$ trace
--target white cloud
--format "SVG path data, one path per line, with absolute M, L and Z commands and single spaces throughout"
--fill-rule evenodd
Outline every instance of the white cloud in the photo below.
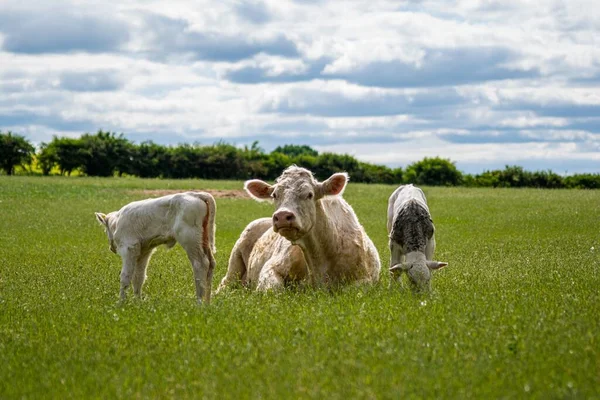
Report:
M 222 138 L 241 143 L 257 138 L 273 147 L 291 140 L 323 150 L 349 152 L 366 161 L 395 165 L 438 154 L 474 168 L 536 159 L 543 168 L 562 167 L 565 162 L 576 160 L 578 169 L 596 169 L 600 147 L 600 46 L 600 17 L 592 0 L 487 1 L 461 0 L 450 3 L 439 0 L 398 2 L 391 0 L 356 1 L 345 7 L 334 1 L 295 2 L 288 0 L 242 1 L 133 1 L 122 3 L 62 1 L 51 5 L 28 0 L 22 2 L 0 1 L 0 128 L 23 133 L 36 142 L 51 139 L 52 134 L 73 135 L 102 128 L 126 133 L 137 140 L 163 138 L 162 143 L 185 140 L 211 142 Z
M 363 161 L 379 164 L 385 164 L 404 167 L 425 157 L 441 157 L 456 162 L 458 167 L 465 166 L 478 166 L 479 168 L 462 168 L 468 172 L 480 172 L 484 169 L 502 168 L 506 164 L 522 164 L 534 161 L 539 163 L 540 167 L 556 159 L 563 161 L 583 161 L 590 164 L 590 170 L 594 170 L 592 165 L 600 161 L 600 152 L 581 152 L 576 144 L 567 142 L 555 143 L 542 143 L 536 142 L 505 144 L 499 146 L 495 144 L 453 144 L 435 136 L 420 132 L 418 139 L 387 143 L 366 143 L 360 145 L 360 150 L 355 144 L 332 145 L 315 147 L 320 151 L 327 152 L 336 152 L 353 155 Z

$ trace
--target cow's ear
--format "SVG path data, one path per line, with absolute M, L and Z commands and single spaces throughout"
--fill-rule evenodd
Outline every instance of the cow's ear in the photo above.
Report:
M 107 224 L 106 215 L 102 213 L 96 212 L 95 214 L 96 218 L 101 225 L 107 226 Z
M 274 188 L 273 186 L 261 180 L 249 180 L 245 182 L 244 188 L 249 195 L 256 200 L 261 201 L 272 200 L 272 195 Z
M 429 261 L 430 260 L 426 261 L 427 267 L 431 270 L 441 269 L 442 268 L 448 265 L 448 263 L 447 262 Z
M 321 188 L 321 196 L 338 195 L 342 194 L 346 186 L 347 182 L 349 178 L 347 173 L 335 173 L 329 178 L 325 181 L 320 184 Z

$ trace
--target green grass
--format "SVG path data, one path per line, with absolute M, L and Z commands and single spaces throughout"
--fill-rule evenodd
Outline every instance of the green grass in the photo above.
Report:
M 307 289 L 264 295 L 241 289 L 214 298 L 210 307 L 196 307 L 190 266 L 181 247 L 158 251 L 150 263 L 144 299 L 118 304 L 120 258 L 109 252 L 107 240 L 93 213 L 114 211 L 128 202 L 145 197 L 132 189 L 240 189 L 242 182 L 184 181 L 0 176 L 0 398 L 328 398 L 600 398 L 600 193 L 596 191 L 439 188 L 425 188 L 437 229 L 437 259 L 451 264 L 434 275 L 431 295 L 414 295 L 407 289 L 391 285 L 385 272 L 379 286 L 362 288 L 351 287 L 334 292 Z M 272 214 L 272 206 L 242 199 L 217 199 L 217 265 L 213 289 L 225 273 L 229 253 L 242 228 L 253 219 Z M 394 186 L 350 184 L 345 195 L 378 248 L 385 270 L 389 262 L 385 227 L 387 200 Z

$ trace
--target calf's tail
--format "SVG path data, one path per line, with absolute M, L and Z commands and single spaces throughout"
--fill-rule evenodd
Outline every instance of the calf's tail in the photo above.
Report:
M 204 201 L 207 207 L 207 211 L 204 217 L 202 224 L 203 229 L 202 246 L 205 250 L 210 250 L 213 254 L 216 252 L 215 239 L 215 234 L 216 226 L 215 222 L 216 210 L 216 203 L 212 195 L 205 192 L 201 192 L 199 197 Z

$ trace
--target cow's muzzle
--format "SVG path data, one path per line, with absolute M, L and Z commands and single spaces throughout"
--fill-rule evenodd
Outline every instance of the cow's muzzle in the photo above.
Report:
M 300 225 L 299 227 L 298 221 L 294 213 L 288 210 L 283 209 L 278 211 L 274 213 L 272 218 L 273 222 L 273 230 L 290 241 L 294 241 L 300 238 L 301 234 Z
M 290 228 L 297 228 L 297 223 L 295 214 L 290 211 L 286 210 L 281 210 L 274 213 L 272 218 L 273 220 L 273 227 L 276 232 L 281 229 Z

